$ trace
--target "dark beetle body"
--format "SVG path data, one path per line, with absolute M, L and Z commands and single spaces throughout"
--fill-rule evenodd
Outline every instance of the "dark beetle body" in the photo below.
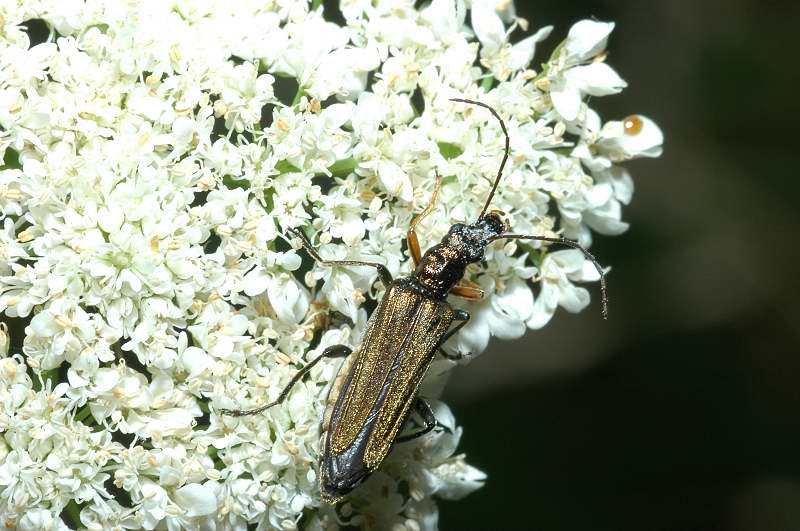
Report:
M 370 318 L 360 345 L 355 352 L 345 345 L 330 346 L 299 370 L 275 400 L 265 405 L 249 410 L 219 409 L 222 414 L 237 416 L 257 414 L 282 402 L 293 386 L 322 359 L 350 355 L 346 363 L 341 367 L 330 392 L 322 429 L 322 451 L 319 476 L 322 499 L 333 504 L 351 491 L 380 466 L 395 442 L 411 439 L 428 432 L 438 424 L 428 404 L 417 397 L 418 389 L 437 351 L 446 340 L 467 323 L 470 314 L 447 304 L 448 293 L 478 301 L 484 294 L 475 283 L 462 281 L 468 264 L 482 261 L 486 246 L 497 240 L 536 240 L 564 245 L 581 251 L 594 265 L 600 276 L 602 315 L 607 318 L 607 298 L 604 272 L 595 258 L 576 242 L 562 238 L 508 233 L 508 228 L 499 211 L 487 211 L 498 185 L 510 151 L 510 140 L 504 122 L 492 107 L 477 101 L 454 98 L 450 100 L 485 107 L 497 118 L 505 136 L 505 152 L 496 177 L 483 208 L 474 224 L 453 224 L 444 239 L 422 255 L 414 228 L 433 208 L 441 180 L 437 172 L 436 186 L 429 206 L 412 221 L 407 238 L 410 254 L 418 265 L 411 276 L 393 281 L 384 264 L 354 260 L 323 260 L 301 230 L 289 228 L 312 258 L 322 266 L 374 266 L 387 291 Z M 413 408 L 425 419 L 425 428 L 412 435 L 399 435 Z
M 451 325 L 454 312 L 448 303 L 427 298 L 412 277 L 394 281 L 370 318 L 361 345 L 351 356 L 339 372 L 342 377 L 333 388 L 329 400 L 328 426 L 324 436 L 324 448 L 320 464 L 321 472 L 320 484 L 323 497 L 332 502 L 350 491 L 381 465 L 405 421 L 416 398 L 417 389 L 431 362 L 439 342 Z
M 505 230 L 506 225 L 497 212 L 490 212 L 471 225 L 457 224 L 453 225 L 441 243 L 430 248 L 425 254 L 411 279 L 417 282 L 426 292 L 430 296 L 439 300 L 445 300 L 450 290 L 463 278 L 465 270 L 468 264 L 481 261 L 484 256 L 484 249 L 493 239 Z
M 320 467 L 320 485 L 323 498 L 329 502 L 335 502 L 358 485 L 383 462 L 409 415 L 416 398 L 418 388 L 436 352 L 454 321 L 457 312 L 446 302 L 447 294 L 462 278 L 468 264 L 482 259 L 485 247 L 493 237 L 501 233 L 505 226 L 500 217 L 491 212 L 472 225 L 454 225 L 442 242 L 427 251 L 413 275 L 393 281 L 369 320 L 360 346 L 343 366 L 331 392 L 323 428 L 323 449 Z

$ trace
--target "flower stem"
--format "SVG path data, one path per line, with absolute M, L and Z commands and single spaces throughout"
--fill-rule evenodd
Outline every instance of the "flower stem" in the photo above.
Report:
M 481 88 L 487 92 L 491 89 L 494 82 L 494 77 L 490 75 L 489 75 L 482 80 L 481 84 Z
M 46 386 L 48 381 L 54 381 L 53 386 L 58 383 L 58 369 L 49 369 L 47 370 L 41 370 L 38 375 L 38 379 L 36 378 L 32 378 L 33 387 L 35 391 L 39 391 Z
M 305 92 L 302 86 L 300 86 L 297 91 L 291 104 L 292 107 L 298 104 L 305 93 Z

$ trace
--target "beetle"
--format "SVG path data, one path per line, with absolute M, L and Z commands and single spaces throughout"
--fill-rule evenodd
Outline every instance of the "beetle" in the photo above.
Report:
M 452 101 L 474 105 L 488 109 L 499 122 L 505 137 L 505 151 L 495 180 L 481 212 L 473 224 L 453 224 L 440 243 L 421 253 L 415 229 L 419 222 L 433 210 L 442 180 L 436 171 L 436 183 L 430 203 L 411 223 L 407 235 L 407 246 L 416 267 L 411 276 L 394 279 L 386 267 L 379 263 L 352 260 L 336 261 L 324 260 L 300 230 L 290 229 L 311 257 L 322 266 L 367 266 L 375 268 L 386 291 L 368 321 L 360 345 L 355 351 L 344 345 L 330 346 L 299 370 L 273 402 L 252 410 L 220 410 L 224 414 L 238 416 L 255 414 L 281 403 L 295 384 L 323 358 L 349 357 L 342 365 L 330 390 L 322 426 L 322 451 L 319 466 L 320 489 L 323 500 L 335 504 L 361 483 L 382 464 L 394 443 L 412 439 L 429 432 L 438 425 L 429 404 L 417 395 L 419 386 L 436 353 L 444 343 L 470 320 L 469 312 L 451 306 L 447 301 L 448 294 L 472 300 L 482 299 L 483 293 L 477 285 L 463 279 L 466 266 L 483 260 L 485 247 L 499 239 L 536 240 L 563 245 L 580 250 L 596 267 L 600 275 L 603 318 L 607 318 L 607 287 L 604 273 L 594 256 L 576 242 L 566 239 L 511 233 L 499 210 L 487 211 L 499 183 L 510 152 L 510 139 L 504 122 L 493 107 L 478 101 L 453 97 Z M 426 425 L 415 433 L 399 435 L 413 411 L 417 412 Z

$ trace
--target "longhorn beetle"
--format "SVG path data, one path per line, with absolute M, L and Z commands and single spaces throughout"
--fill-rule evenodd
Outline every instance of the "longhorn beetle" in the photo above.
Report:
M 477 101 L 455 98 L 451 100 L 487 108 L 499 122 L 505 137 L 505 151 L 490 193 L 477 220 L 471 224 L 454 224 L 440 243 L 421 254 L 415 228 L 434 208 L 441 181 L 437 171 L 435 188 L 430 203 L 411 223 L 407 235 L 407 245 L 416 267 L 411 276 L 394 280 L 385 266 L 379 263 L 359 261 L 324 261 L 301 231 L 290 229 L 311 257 L 322 266 L 368 266 L 374 267 L 387 290 L 369 319 L 360 345 L 339 371 L 330 392 L 322 425 L 323 446 L 319 469 L 321 496 L 327 503 L 335 503 L 361 483 L 380 466 L 394 443 L 416 438 L 435 429 L 437 423 L 429 404 L 417 395 L 418 388 L 438 349 L 468 322 L 470 315 L 464 310 L 453 308 L 446 300 L 450 293 L 473 301 L 482 298 L 483 293 L 476 284 L 463 279 L 467 264 L 479 262 L 484 258 L 484 250 L 490 243 L 502 239 L 537 240 L 565 245 L 579 250 L 594 264 L 600 275 L 603 318 L 607 318 L 607 291 L 604 273 L 594 256 L 576 242 L 567 239 L 510 233 L 500 211 L 487 211 L 501 178 L 510 150 L 510 142 L 505 123 L 493 107 Z M 353 350 L 343 344 L 327 348 L 297 372 L 275 401 L 253 410 L 219 410 L 224 414 L 236 416 L 256 414 L 282 402 L 293 387 L 320 359 L 349 356 Z M 425 420 L 425 427 L 409 435 L 398 435 L 414 410 Z

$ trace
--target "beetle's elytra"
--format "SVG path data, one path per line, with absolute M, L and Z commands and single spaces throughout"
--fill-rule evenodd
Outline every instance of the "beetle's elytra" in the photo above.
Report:
M 594 264 L 600 274 L 603 318 L 607 317 L 607 301 L 605 275 L 595 258 L 576 242 L 564 239 L 510 233 L 499 211 L 487 211 L 501 178 L 509 153 L 509 137 L 503 120 L 493 108 L 481 102 L 463 99 L 452 99 L 488 109 L 500 123 L 505 136 L 505 153 L 491 190 L 478 219 L 472 224 L 454 224 L 440 243 L 421 254 L 414 227 L 434 208 L 440 182 L 439 174 L 430 205 L 414 219 L 408 231 L 407 240 L 409 250 L 416 267 L 412 275 L 394 280 L 383 264 L 360 261 L 324 261 L 300 231 L 291 228 L 311 257 L 324 266 L 370 266 L 375 268 L 387 290 L 369 319 L 363 338 L 354 353 L 345 345 L 332 346 L 299 370 L 274 402 L 253 410 L 220 410 L 224 414 L 238 416 L 258 413 L 283 401 L 292 387 L 321 359 L 327 357 L 350 356 L 340 369 L 329 395 L 325 416 L 322 422 L 323 451 L 319 465 L 320 490 L 324 501 L 335 503 L 361 483 L 382 464 L 394 443 L 421 436 L 437 426 L 429 404 L 417 395 L 418 388 L 436 353 L 446 340 L 466 324 L 470 317 L 466 311 L 453 308 L 446 300 L 450 294 L 474 300 L 482 298 L 483 292 L 474 284 L 463 279 L 466 266 L 483 260 L 485 247 L 498 239 L 520 239 L 537 240 L 565 245 L 580 250 Z M 410 435 L 399 435 L 413 409 L 425 419 L 425 428 Z

